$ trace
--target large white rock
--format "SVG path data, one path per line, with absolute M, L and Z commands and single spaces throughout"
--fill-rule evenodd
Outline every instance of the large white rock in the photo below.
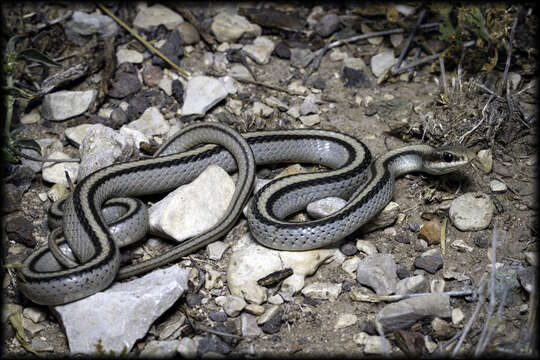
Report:
M 162 5 L 158 4 L 148 7 L 143 2 L 138 6 L 139 10 L 133 22 L 133 26 L 149 30 L 160 25 L 164 25 L 168 30 L 172 30 L 184 21 L 182 17 L 177 13 Z
M 45 95 L 40 111 L 41 115 L 45 118 L 52 121 L 60 121 L 68 119 L 84 113 L 92 103 L 96 97 L 97 91 L 92 89 L 87 91 L 60 91 Z
M 244 35 L 253 37 L 260 36 L 262 32 L 261 27 L 248 21 L 248 19 L 243 16 L 222 12 L 215 16 L 211 26 L 211 29 L 219 42 L 234 42 Z
M 138 119 L 133 121 L 123 126 L 132 129 L 137 130 L 149 138 L 155 135 L 163 135 L 167 133 L 170 127 L 169 123 L 165 120 L 163 116 L 157 107 L 148 107 L 144 112 Z
M 230 175 L 217 165 L 210 165 L 192 182 L 179 187 L 149 209 L 149 217 L 150 233 L 166 235 L 180 242 L 181 241 L 199 234 L 207 230 L 214 225 L 224 216 L 235 190 L 235 184 Z
M 245 45 L 243 49 L 249 57 L 259 64 L 267 64 L 273 51 L 275 47 L 274 42 L 265 36 L 260 36 L 255 39 L 252 44 Z
M 252 238 L 251 234 L 247 233 L 234 243 L 227 273 L 227 283 L 232 294 L 243 296 L 248 302 L 259 304 L 267 300 L 266 288 L 256 284 L 258 280 L 274 272 L 288 268 L 292 268 L 293 274 L 284 280 L 281 287 L 281 292 L 291 295 L 297 293 L 304 287 L 305 277 L 313 274 L 321 264 L 333 256 L 339 250 L 335 249 L 323 249 L 297 252 L 289 251 L 280 251 L 267 248 L 259 244 Z
M 229 77 L 218 79 L 206 76 L 195 76 L 188 81 L 183 108 L 182 106 L 182 115 L 187 116 L 200 117 L 204 116 L 209 109 L 222 100 L 230 93 L 236 92 L 236 87 L 232 83 L 232 79 Z
M 137 339 L 142 338 L 156 319 L 179 299 L 187 289 L 187 282 L 190 270 L 174 265 L 168 268 L 157 270 L 143 277 L 127 282 L 115 284 L 106 290 L 75 302 L 60 306 L 53 307 L 65 329 L 71 353 L 97 354 L 97 347 L 98 343 L 107 354 L 112 350 L 117 356 L 125 349 L 129 352 Z
M 487 194 L 480 192 L 470 192 L 460 196 L 452 201 L 449 210 L 449 215 L 454 225 L 461 231 L 476 231 L 486 229 L 491 222 L 495 208 L 493 202 Z

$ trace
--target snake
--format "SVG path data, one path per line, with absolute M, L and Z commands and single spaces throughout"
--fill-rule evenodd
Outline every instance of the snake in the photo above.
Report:
M 237 221 L 245 207 L 249 229 L 256 241 L 268 248 L 290 251 L 303 251 L 332 246 L 361 227 L 380 212 L 393 197 L 395 177 L 412 172 L 423 172 L 437 176 L 453 172 L 470 162 L 473 155 L 466 147 L 459 145 L 436 147 L 424 144 L 401 147 L 374 159 L 367 146 L 354 136 L 335 131 L 314 129 L 272 130 L 239 133 L 225 125 L 211 122 L 202 122 L 186 126 L 163 143 L 153 157 L 113 164 L 93 172 L 80 181 L 69 196 L 51 209 L 57 209 L 55 217 L 61 218 L 63 237 L 59 236 L 59 231 L 52 231 L 48 244 L 39 248 L 27 257 L 17 271 L 18 278 L 17 285 L 24 295 L 35 303 L 47 305 L 61 305 L 87 297 L 105 289 L 114 281 L 129 278 L 175 261 L 202 248 L 227 234 Z M 133 242 L 147 229 L 145 216 L 135 218 L 136 211 L 128 211 L 117 224 L 119 229 L 114 235 L 112 230 L 114 224 L 103 214 L 107 207 L 115 207 L 114 200 L 167 192 L 193 180 L 210 164 L 217 164 L 230 173 L 238 172 L 234 194 L 224 216 L 209 230 L 170 248 L 162 254 L 148 260 L 120 267 L 120 247 Z M 311 173 L 293 174 L 273 180 L 262 187 L 252 197 L 256 167 L 277 163 L 303 163 L 321 166 L 325 170 Z M 307 204 L 326 197 L 339 197 L 347 200 L 346 205 L 328 216 L 303 222 L 291 222 L 288 217 L 306 208 Z M 143 206 L 140 202 L 126 206 L 136 208 Z M 55 258 L 57 253 L 63 254 L 63 260 Z

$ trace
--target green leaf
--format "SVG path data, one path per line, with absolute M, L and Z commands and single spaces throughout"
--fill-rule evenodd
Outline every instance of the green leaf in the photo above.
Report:
M 23 50 L 17 54 L 17 59 L 23 59 L 36 62 L 41 63 L 48 66 L 57 67 L 61 67 L 61 65 L 42 53 L 38 50 L 34 48 L 30 48 L 32 49 L 27 49 Z
M 14 86 L 10 87 L 3 87 L 3 91 L 5 95 L 15 97 L 20 97 L 29 99 L 34 98 L 35 94 L 26 90 L 21 89 Z
M 28 139 L 24 138 L 26 139 L 19 139 L 15 141 L 15 146 L 22 148 L 32 149 L 36 151 L 40 154 L 41 154 L 41 148 L 39 144 L 33 139 Z
M 15 35 L 9 39 L 6 46 L 6 53 L 11 53 L 15 52 L 15 47 L 16 41 L 24 37 L 20 35 Z
M 5 147 L 2 147 L 2 159 L 10 163 L 15 164 L 19 163 L 21 161 L 20 160 L 16 154 L 9 149 Z

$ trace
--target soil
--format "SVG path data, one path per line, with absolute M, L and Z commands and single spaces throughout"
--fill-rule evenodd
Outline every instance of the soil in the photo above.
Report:
M 528 266 L 524 252 L 536 252 L 536 152 L 535 123 L 528 128 L 515 118 L 513 123 L 504 126 L 518 128 L 511 141 L 500 141 L 504 134 L 495 135 L 491 143 L 486 135 L 489 128 L 481 127 L 464 142 L 475 151 L 491 148 L 493 152 L 494 171 L 486 174 L 475 163 L 457 173 L 442 177 L 414 174 L 397 179 L 393 200 L 400 206 L 398 222 L 389 228 L 366 233 L 359 232 L 345 240 L 355 242 L 359 238 L 373 241 L 380 252 L 391 253 L 396 262 L 415 272 L 414 261 L 425 249 L 417 248 L 418 234 L 413 230 L 432 218 L 447 219 L 446 248 L 443 257 L 445 267 L 434 274 L 425 273 L 429 281 L 444 279 L 446 291 L 475 287 L 491 261 L 488 255 L 490 249 L 477 246 L 474 240 L 480 237 L 491 239 L 495 228 L 500 235 L 496 261 L 504 264 Z M 454 143 L 480 120 L 489 94 L 470 84 L 481 74 L 464 73 L 462 81 L 466 84 L 462 92 L 452 88 L 446 95 L 439 85 L 439 72 L 430 72 L 431 66 L 418 67 L 411 82 L 401 81 L 397 75 L 381 83 L 368 71 L 372 87 L 358 88 L 345 86 L 342 77 L 342 61 L 332 62 L 327 53 L 316 73 L 311 75 L 308 84 L 318 77 L 325 81 L 323 96 L 334 100 L 322 104 L 320 128 L 336 130 L 355 136 L 365 143 L 376 157 L 404 145 L 423 141 L 436 145 Z M 352 301 L 348 290 L 357 282 L 344 272 L 339 264 L 330 263 L 322 266 L 307 282 L 342 283 L 344 289 L 336 301 L 320 300 L 314 305 L 307 304 L 302 295 L 295 296 L 295 303 L 282 304 L 285 319 L 279 333 L 235 342 L 230 355 L 276 355 L 299 356 L 329 354 L 355 357 L 364 355 L 363 348 L 354 341 L 354 335 L 369 328 L 369 323 L 386 304 Z M 523 288 L 513 289 L 512 300 L 505 305 L 502 321 L 488 347 L 490 351 L 502 353 L 504 347 L 514 355 L 531 353 L 514 347 L 527 325 L 529 315 L 536 307 L 523 311 L 524 305 L 530 303 L 530 296 Z M 491 225 L 485 230 L 462 232 L 455 227 L 447 216 L 450 201 L 467 192 L 484 192 L 495 202 L 496 208 Z M 18 212 L 35 225 L 33 235 L 39 244 L 45 244 L 49 231 L 46 222 L 46 212 L 51 201 L 42 202 L 37 195 L 50 189 L 38 173 L 22 200 L 22 207 Z M 25 125 L 15 122 L 12 127 L 23 127 L 22 136 L 36 139 L 51 137 L 62 141 L 65 151 L 74 157 L 78 156 L 78 150 L 66 142 L 64 132 L 66 128 L 89 122 L 94 111 L 64 122 L 50 122 L 43 119 L 33 124 Z M 20 15 L 34 12 L 49 20 L 64 14 L 72 6 L 46 2 L 42 6 L 26 3 L 3 5 L 5 26 L 13 34 L 28 28 L 21 25 Z M 260 82 L 285 87 L 283 80 L 296 73 L 302 79 L 306 71 L 292 68 L 288 60 L 273 55 L 269 64 L 261 65 L 250 62 Z M 45 329 L 36 334 L 52 346 L 53 351 L 39 354 L 45 356 L 60 356 L 70 354 L 66 337 L 52 312 L 45 307 L 38 306 L 49 314 Z M 248 93 L 247 103 L 273 95 L 289 104 L 301 99 L 297 96 L 246 83 L 237 83 L 240 93 Z M 214 71 L 204 64 L 204 52 L 209 50 L 201 39 L 189 56 L 181 59 L 181 67 L 193 73 Z M 361 57 L 368 62 L 383 46 L 392 47 L 386 37 L 382 45 L 374 45 L 364 41 L 338 47 L 350 56 Z M 4 323 L 3 354 L 9 356 L 27 355 L 10 323 Z M 36 306 L 17 292 L 11 275 L 7 274 L 3 284 L 4 303 Z M 6 239 L 8 243 L 4 264 L 24 260 L 34 249 Z M 484 309 L 473 324 L 463 346 L 465 352 L 474 351 L 484 324 L 486 313 Z M 465 321 L 451 327 L 460 331 L 474 312 L 476 302 L 464 297 L 451 297 L 451 307 L 463 310 Z M 218 307 L 210 301 L 204 305 L 196 305 L 190 310 L 204 326 L 211 327 L 215 324 L 207 316 Z M 534 87 L 515 97 L 525 113 L 525 118 L 535 111 L 536 91 Z M 445 342 L 434 334 L 430 321 L 426 320 L 413 326 L 413 331 L 426 335 L 440 345 Z M 356 325 L 335 331 L 335 321 L 340 314 L 355 314 L 360 319 Z M 93 75 L 68 86 L 70 90 L 98 88 L 99 80 Z M 523 76 L 516 93 L 533 81 L 531 74 L 517 65 L 510 70 Z M 177 315 L 177 310 L 184 305 L 182 300 L 155 322 L 155 328 Z M 489 182 L 497 178 L 509 186 L 505 193 L 492 193 Z M 146 343 L 156 338 L 150 331 L 132 350 L 135 355 L 142 350 Z M 455 269 L 463 277 L 462 281 L 443 278 L 443 269 Z M 230 249 L 219 262 L 208 260 L 217 269 L 226 269 L 230 255 Z M 57 57 L 86 49 L 70 43 L 65 50 L 53 55 Z M 394 334 L 387 334 L 391 344 L 391 355 L 403 355 L 395 340 Z M 135 5 L 122 7 L 121 15 L 132 20 L 136 13 Z M 455 240 L 463 240 L 472 250 L 468 251 L 450 246 Z M 222 102 L 208 112 L 207 118 L 226 110 Z M 302 127 L 301 123 L 282 112 L 280 118 L 289 120 L 292 127 Z M 498 79 L 502 78 L 504 68 L 495 67 L 489 74 Z M 325 6 L 325 12 L 345 13 L 345 8 Z M 233 329 L 240 329 L 240 318 L 228 319 Z M 193 13 L 214 16 L 211 6 Z M 82 57 L 76 57 L 63 62 L 64 66 L 76 64 Z M 125 43 L 130 37 L 123 31 L 116 41 Z M 446 129 L 442 134 L 436 131 L 436 122 Z M 24 103 L 19 102 L 15 114 L 21 114 Z M 277 123 L 267 120 L 265 128 L 275 127 Z M 410 243 L 397 242 L 396 238 L 408 238 Z M 200 251 L 196 257 L 206 259 L 205 251 Z M 50 42 L 58 35 L 50 30 Z M 59 45 L 49 44 L 44 49 L 49 50 Z M 28 343 L 32 343 L 32 336 L 27 332 Z M 202 297 L 212 297 L 203 291 Z M 32 73 L 39 83 L 40 76 Z M 57 25 L 61 31 L 64 21 Z M 274 42 L 281 36 L 278 31 Z

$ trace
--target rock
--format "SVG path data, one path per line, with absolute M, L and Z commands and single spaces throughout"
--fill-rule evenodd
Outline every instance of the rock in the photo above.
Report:
M 291 53 L 291 51 L 287 43 L 283 41 L 279 41 L 276 45 L 274 49 L 274 54 L 280 58 L 285 59 L 290 59 Z
M 258 325 L 262 325 L 266 323 L 268 321 L 276 316 L 277 314 L 281 312 L 281 308 L 277 305 L 272 305 L 257 319 L 257 323 Z
M 162 5 L 158 4 L 148 7 L 143 3 L 138 6 L 138 12 L 133 22 L 133 26 L 147 30 L 152 30 L 160 25 L 165 26 L 168 30 L 172 30 L 184 21 L 180 15 L 166 7 Z
M 527 251 L 525 252 L 524 253 L 525 259 L 529 265 L 533 266 L 537 266 L 538 262 L 538 252 L 534 251 Z
M 89 127 L 80 147 L 81 161 L 78 176 L 79 181 L 96 170 L 103 168 L 116 162 L 128 161 L 136 151 L 134 139 L 130 136 L 122 135 L 121 133 L 100 124 L 96 124 Z
M 287 87 L 287 88 L 292 94 L 299 95 L 305 95 L 308 91 L 308 89 L 303 85 L 301 80 L 293 80 Z
M 383 74 L 383 72 L 393 66 L 397 61 L 395 57 L 392 49 L 386 49 L 372 57 L 370 62 L 371 70 L 374 76 L 378 77 Z
M 302 289 L 302 294 L 307 297 L 324 300 L 328 300 L 332 302 L 336 301 L 342 289 L 342 284 L 326 283 L 317 282 L 309 284 Z
M 266 105 L 261 102 L 254 102 L 253 107 L 253 114 L 255 114 L 264 117 L 268 117 L 272 115 L 274 110 L 270 107 Z
M 487 248 L 490 244 L 490 239 L 487 237 L 481 234 L 479 234 L 475 236 L 474 241 L 475 245 L 479 247 L 480 248 Z
M 340 251 L 346 256 L 350 256 L 355 255 L 358 251 L 358 250 L 355 245 L 351 242 L 347 242 L 349 241 L 345 242 L 340 246 Z
M 139 357 L 144 358 L 171 358 L 177 356 L 177 349 L 180 345 L 180 340 L 169 340 L 159 341 L 153 340 L 149 341 L 139 355 Z
M 251 314 L 246 313 L 242 313 L 240 317 L 241 325 L 241 330 L 242 336 L 259 336 L 264 334 L 257 324 L 257 321 L 255 316 Z
M 172 95 L 177 102 L 179 107 L 183 106 L 184 102 L 184 87 L 181 81 L 177 79 L 172 81 L 171 85 Z
M 382 326 L 385 332 L 390 332 L 399 329 L 406 328 L 418 321 L 424 318 L 432 316 L 436 317 L 447 318 L 451 316 L 451 311 L 449 299 L 449 295 L 437 293 L 428 295 L 409 298 L 386 305 L 377 315 L 377 319 Z
M 209 109 L 222 100 L 230 93 L 227 88 L 224 82 L 214 78 L 205 76 L 194 76 L 189 81 L 187 85 L 185 98 L 182 110 L 182 116 L 188 116 L 199 117 L 204 116 Z
M 228 73 L 228 77 L 229 76 L 236 79 L 253 80 L 253 78 L 251 74 L 246 67 L 240 64 L 233 64 L 230 69 Z
M 262 325 L 262 331 L 267 334 L 274 334 L 279 332 L 281 328 L 282 318 L 282 314 L 283 313 L 279 312 L 277 314 L 272 317 Z
M 396 267 L 396 273 L 399 279 L 401 280 L 411 276 L 412 275 L 409 269 L 405 266 L 401 264 L 397 264 Z
M 261 35 L 262 31 L 261 27 L 248 21 L 244 16 L 242 16 L 225 12 L 221 12 L 215 16 L 211 26 L 211 30 L 219 42 L 234 42 L 243 36 L 250 37 L 256 37 Z
M 37 242 L 33 235 L 34 224 L 21 215 L 15 215 L 7 218 L 5 225 L 5 230 L 7 237 L 11 240 L 32 248 L 36 246 Z
M 230 295 L 226 297 L 224 305 L 223 304 L 224 311 L 227 315 L 231 317 L 237 317 L 247 304 L 242 297 L 235 295 Z
M 243 51 L 252 59 L 259 64 L 267 64 L 273 51 L 275 47 L 274 42 L 265 36 L 260 36 L 255 38 L 252 44 L 243 46 Z
M 517 277 L 522 287 L 530 294 L 532 294 L 536 281 L 536 266 L 529 266 L 524 269 L 517 272 Z M 510 278 L 510 276 L 506 276 L 506 279 L 502 280 L 502 282 L 506 281 L 507 283 L 511 285 L 511 290 L 516 290 L 512 286 L 513 281 Z M 497 270 L 498 273 L 502 272 L 501 270 Z M 501 278 L 506 275 L 505 273 Z
M 23 316 L 31 320 L 35 323 L 38 323 L 44 321 L 47 317 L 47 313 L 42 310 L 42 309 L 35 307 L 28 307 L 23 310 Z
M 347 204 L 347 201 L 343 199 L 335 197 L 328 197 L 313 202 L 307 205 L 306 210 L 309 215 L 315 219 L 319 219 L 330 215 L 334 213 L 339 210 Z
M 326 86 L 325 80 L 321 78 L 317 78 L 313 80 L 312 85 L 315 89 L 324 90 Z
M 323 37 L 327 37 L 332 34 L 338 29 L 340 20 L 337 14 L 331 13 L 333 14 L 328 14 L 322 17 L 317 23 L 314 28 L 316 33 Z
M 274 108 L 274 107 L 281 111 L 285 111 L 289 108 L 287 104 L 273 96 L 271 96 L 263 98 L 263 102 L 267 105 L 272 108 Z
M 52 121 L 62 121 L 82 114 L 86 112 L 95 99 L 97 94 L 97 90 L 89 90 L 87 91 L 60 91 L 48 94 L 44 96 L 40 112 L 43 117 Z
M 493 165 L 492 150 L 490 149 L 483 149 L 478 152 L 476 158 L 480 168 L 483 172 L 487 174 L 491 172 Z
M 441 239 L 441 224 L 439 219 L 435 217 L 431 220 L 421 225 L 420 230 L 418 234 L 418 238 L 423 239 L 427 241 L 428 245 L 436 245 L 440 243 Z
M 343 67 L 347 67 L 356 70 L 360 72 L 364 72 L 367 70 L 367 66 L 362 58 L 360 58 L 347 57 L 343 59 Z
M 305 99 L 300 106 L 299 110 L 301 115 L 315 114 L 319 112 L 319 108 L 318 105 L 311 101 L 312 100 L 308 97 Z
M 278 305 L 283 304 L 284 302 L 283 298 L 278 294 L 276 294 L 267 298 L 269 299 L 267 300 L 269 304 Z
M 181 186 L 161 200 L 149 209 L 149 231 L 154 234 L 165 234 L 179 242 L 204 232 L 214 225 L 224 216 L 235 190 L 235 184 L 229 175 L 217 165 L 209 165 L 193 182 Z
M 436 253 L 433 253 L 429 250 L 420 256 L 416 258 L 413 265 L 417 268 L 423 269 L 432 274 L 436 273 L 440 269 L 442 268 L 443 264 L 443 257 L 439 254 L 437 249 L 433 249 L 437 251 Z
M 108 353 L 113 350 L 117 355 L 124 350 L 129 352 L 137 339 L 142 338 L 156 319 L 179 299 L 188 288 L 187 283 L 189 270 L 174 265 L 168 268 L 156 270 L 140 278 L 128 282 L 116 283 L 106 290 L 72 303 L 54 307 L 65 330 L 71 353 L 96 354 L 97 350 L 96 346 L 99 342 L 104 352 Z
M 84 36 L 95 34 L 99 34 L 103 37 L 109 37 L 118 33 L 120 29 L 114 20 L 108 16 L 99 14 L 90 14 L 80 11 L 74 11 L 70 20 L 66 22 L 66 26 L 67 30 L 71 31 Z
M 462 251 L 471 252 L 473 251 L 473 248 L 466 244 L 464 240 L 460 239 L 457 239 L 451 243 L 450 246 L 451 247 L 458 250 Z
M 405 16 L 409 16 L 415 13 L 416 12 L 416 8 L 412 6 L 408 5 L 395 5 L 395 9 L 401 14 Z
M 492 192 L 497 193 L 502 193 L 507 191 L 507 185 L 504 183 L 498 180 L 495 179 L 490 181 L 490 188 Z
M 464 315 L 461 309 L 460 308 L 457 308 L 453 309 L 451 314 L 452 324 L 457 325 L 463 321 L 464 317 Z
M 159 48 L 160 52 L 166 56 L 174 63 L 180 67 L 180 59 L 184 56 L 184 52 L 183 43 L 180 35 L 178 31 L 174 29 L 169 35 L 165 43 Z M 163 68 L 170 66 L 160 57 L 154 54 L 152 58 L 152 64 Z
M 366 224 L 362 228 L 362 232 L 366 233 L 370 232 L 393 225 L 397 219 L 400 207 L 396 202 L 391 201 L 381 210 L 382 211 L 378 214 Z
M 65 185 L 63 186 L 68 187 L 68 184 L 65 173 L 66 171 L 72 180 L 77 179 L 78 174 L 79 170 L 79 164 L 74 162 L 57 163 L 45 162 L 43 165 L 42 174 L 43 180 L 51 183 Z M 56 151 L 49 155 L 49 158 L 54 159 L 71 159 L 68 155 L 62 152 Z
M 369 255 L 360 261 L 357 271 L 357 281 L 361 284 L 369 286 L 375 291 L 377 295 L 389 295 L 394 293 L 397 284 L 396 265 L 391 254 L 380 254 L 375 254 Z
M 402 295 L 412 293 L 418 293 L 427 291 L 427 281 L 424 275 L 415 275 L 417 276 L 407 277 L 399 281 L 396 286 L 395 294 Z
M 382 337 L 378 336 L 368 336 L 365 343 L 364 348 L 363 352 L 367 355 L 376 354 L 384 354 L 385 352 L 384 341 Z
M 135 50 L 127 49 L 128 48 L 124 48 L 117 50 L 116 56 L 117 58 L 117 63 L 120 64 L 126 62 L 132 63 L 141 64 L 144 60 L 143 54 Z
M 183 338 L 179 340 L 179 343 L 177 348 L 177 352 L 179 353 L 182 358 L 191 359 L 192 359 L 196 358 L 197 354 L 197 346 L 192 338 L 187 337 L 183 337 Z
M 339 49 L 340 48 L 334 48 L 330 53 L 329 57 L 330 61 L 335 62 L 341 61 L 345 59 L 348 55 L 344 52 Z
M 33 124 L 38 122 L 41 118 L 38 108 L 33 108 L 29 113 L 21 114 L 21 116 L 20 120 L 21 124 L 28 125 Z
M 290 51 L 291 55 L 290 56 L 290 63 L 292 67 L 299 68 L 304 68 L 309 65 L 316 55 L 308 48 L 303 49 L 297 48 L 292 48 Z
M 283 281 L 281 289 L 283 293 L 291 295 L 300 291 L 304 285 L 305 277 L 313 274 L 322 263 L 335 254 L 336 250 L 324 249 L 298 252 L 280 251 L 270 249 L 258 244 L 248 233 L 234 243 L 227 273 L 227 283 L 232 294 L 242 296 L 251 303 L 260 304 L 267 300 L 266 289 L 256 284 L 258 280 L 274 272 L 288 268 L 292 268 L 294 273 Z
M 169 131 L 170 127 L 169 123 L 165 120 L 163 116 L 157 107 L 152 106 L 146 109 L 142 115 L 136 120 L 129 123 L 123 126 L 124 127 L 138 131 L 145 135 L 148 139 L 156 135 L 165 135 Z
M 70 127 L 65 129 L 64 133 L 66 137 L 75 147 L 79 148 L 82 143 L 83 140 L 86 135 L 87 131 L 92 125 L 93 124 L 82 124 L 74 127 Z
M 391 34 L 390 37 L 390 41 L 392 45 L 394 48 L 398 48 L 401 43 L 403 42 L 404 38 L 403 34 Z
M 53 202 L 54 202 L 62 198 L 67 196 L 69 193 L 69 191 L 66 186 L 59 184 L 54 184 L 47 193 L 47 197 Z
M 344 271 L 349 274 L 352 278 L 356 278 L 356 273 L 360 259 L 357 257 L 353 257 L 349 259 L 344 260 L 341 266 Z
M 146 85 L 151 87 L 156 86 L 159 84 L 163 77 L 163 71 L 160 67 L 148 64 L 143 67 L 142 74 L 143 81 Z
M 320 123 L 320 118 L 318 114 L 312 114 L 314 115 L 300 116 L 299 118 L 303 125 L 304 124 L 306 126 L 313 126 L 319 123 Z
M 485 229 L 490 225 L 494 209 L 494 204 L 487 194 L 479 192 L 474 193 L 466 193 L 453 200 L 450 206 L 449 213 L 450 218 L 455 226 L 462 231 L 476 231 Z
M 37 323 L 37 324 L 30 320 L 25 317 L 22 317 L 21 322 L 22 328 L 28 332 L 29 332 L 31 336 L 34 336 L 46 328 L 46 326 L 42 323 Z
M 256 304 L 248 304 L 244 309 L 244 311 L 253 315 L 259 316 L 263 314 L 264 314 L 265 310 L 264 306 Z
M 176 29 L 179 33 L 183 42 L 183 44 L 188 45 L 192 45 L 197 44 L 200 40 L 200 36 L 198 31 L 197 30 L 191 23 L 187 22 L 183 22 L 177 26 Z
M 437 317 L 436 317 L 432 320 L 431 325 L 436 337 L 441 340 L 446 340 L 451 338 L 456 333 L 456 329 L 455 329 L 447 322 Z
M 221 241 L 217 241 L 210 243 L 207 247 L 208 258 L 211 260 L 220 260 L 222 257 L 224 252 L 228 249 L 230 245 Z
M 113 79 L 109 88 L 108 95 L 114 98 L 120 99 L 126 97 L 135 93 L 139 91 L 141 87 L 141 83 L 137 75 L 132 73 L 121 71 L 117 71 Z
M 378 36 L 374 37 L 371 37 L 367 39 L 368 43 L 375 45 L 380 45 L 384 39 L 382 36 Z M 367 34 L 375 32 L 370 26 L 365 23 L 361 23 L 360 25 L 362 33 Z
M 357 316 L 353 314 L 339 314 L 338 318 L 334 326 L 334 330 L 336 330 L 348 327 L 356 324 L 358 320 Z
M 372 255 L 378 253 L 377 247 L 376 247 L 374 243 L 368 240 L 364 240 L 360 239 L 356 241 L 356 248 L 361 252 L 367 255 Z
M 224 341 L 218 336 L 214 334 L 210 334 L 199 338 L 198 342 L 197 351 L 197 357 L 200 358 L 203 356 L 206 358 L 215 357 L 225 354 L 229 354 L 232 350 L 231 345 Z
M 353 69 L 348 67 L 343 67 L 343 73 L 342 77 L 344 82 L 344 85 L 348 87 L 365 88 L 369 88 L 372 86 L 368 76 L 364 72 Z
M 48 352 L 52 352 L 55 350 L 53 346 L 47 342 L 45 338 L 43 337 L 38 336 L 33 338 L 31 343 L 31 347 L 34 351 L 39 352 L 43 352 L 47 351 Z

